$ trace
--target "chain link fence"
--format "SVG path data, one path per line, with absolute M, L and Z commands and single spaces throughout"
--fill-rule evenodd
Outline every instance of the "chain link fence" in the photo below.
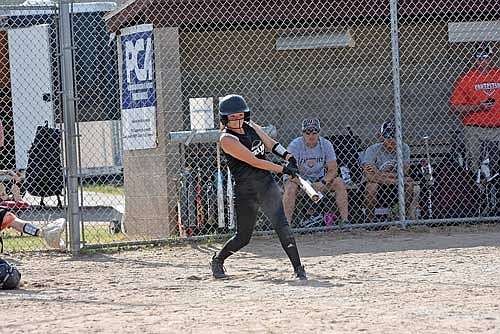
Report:
M 83 247 L 149 242 L 181 237 L 203 238 L 233 233 L 236 222 L 232 193 L 233 184 L 219 145 L 218 101 L 227 94 L 242 94 L 251 109 L 251 118 L 286 148 L 294 139 L 302 175 L 325 195 L 319 202 L 312 202 L 302 190 L 291 191 L 280 173 L 274 178 L 284 191 L 285 208 L 295 231 L 340 230 L 358 228 L 383 229 L 393 225 L 499 222 L 500 73 L 497 54 L 500 47 L 500 4 L 496 1 L 374 1 L 353 2 L 229 1 L 166 1 L 136 0 L 117 6 L 113 3 L 71 4 L 77 143 L 80 241 Z M 2 9 L 2 68 L 4 145 L 1 153 L 3 169 L 26 173 L 29 168 L 29 152 L 38 124 L 64 131 L 59 64 L 58 7 L 41 8 L 14 6 Z M 50 173 L 37 166 L 37 172 L 45 177 L 57 169 L 63 173 L 57 192 L 46 195 L 42 206 L 35 190 L 27 189 L 26 176 L 21 196 L 31 207 L 19 211 L 20 217 L 40 222 L 67 216 L 64 149 L 61 141 L 61 154 L 44 162 Z M 269 220 L 261 213 L 255 230 L 265 233 L 271 231 Z M 318 134 L 303 125 L 303 119 L 319 119 Z M 307 174 L 327 164 L 329 168 L 326 185 L 321 184 L 324 174 Z M 10 238 L 24 246 L 29 238 Z M 268 154 L 268 159 L 283 165 L 278 157 Z M 328 142 L 333 146 L 335 158 L 333 163 Z M 26 102 L 21 111 L 16 98 Z M 38 80 L 46 85 L 35 91 Z M 36 47 L 31 53 L 25 45 Z
M 58 50 L 57 15 L 54 7 L 30 7 L 0 6 L 1 72 L 1 118 L 2 128 L 0 132 L 2 147 L 0 151 L 1 177 L 0 191 L 1 205 L 10 208 L 18 218 L 31 222 L 41 229 L 50 221 L 64 216 L 64 181 L 60 141 L 61 137 L 57 119 L 57 111 L 59 107 L 60 75 L 58 63 Z M 28 237 L 13 229 L 2 229 L 6 250 L 47 247 L 41 239 Z
M 68 179 L 65 145 L 62 89 L 61 40 L 60 36 L 61 16 L 57 3 L 48 1 L 32 1 L 17 5 L 0 5 L 2 52 L 1 66 L 2 72 L 2 105 L 3 145 L 0 152 L 2 176 L 1 193 L 2 205 L 10 208 L 17 217 L 42 229 L 55 219 L 68 217 L 67 207 Z M 114 192 L 123 184 L 121 155 L 120 120 L 116 44 L 110 39 L 102 16 L 117 7 L 115 3 L 104 2 L 100 3 L 78 3 L 70 5 L 70 13 L 72 40 L 73 70 L 76 114 L 78 163 L 81 225 L 81 239 L 84 243 L 89 234 L 85 234 L 86 225 L 98 226 L 109 235 L 109 221 L 119 220 L 121 214 L 113 207 L 122 208 L 123 201 L 115 195 L 104 196 L 95 191 L 110 185 Z M 41 238 L 33 238 L 14 229 L 2 229 L 6 250 L 31 249 L 40 249 L 48 247 Z M 66 232 L 62 237 L 67 241 L 69 237 Z M 101 240 L 93 235 L 95 241 Z

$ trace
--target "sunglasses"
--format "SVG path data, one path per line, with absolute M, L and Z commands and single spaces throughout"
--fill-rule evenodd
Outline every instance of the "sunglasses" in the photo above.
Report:
M 313 134 L 317 134 L 320 132 L 316 129 L 308 129 L 302 132 L 307 135 Z
M 490 57 L 490 54 L 486 53 L 487 54 L 476 54 L 475 57 L 477 59 L 486 59 Z
M 384 133 L 383 136 L 383 138 L 387 139 L 388 138 L 395 138 L 395 133 Z

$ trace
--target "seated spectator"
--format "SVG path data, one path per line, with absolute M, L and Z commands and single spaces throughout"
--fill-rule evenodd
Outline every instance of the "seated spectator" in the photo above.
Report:
M 302 136 L 295 139 L 288 146 L 287 151 L 293 155 L 296 159 L 300 175 L 305 179 L 311 182 L 312 186 L 316 191 L 324 193 L 331 191 L 335 192 L 335 198 L 342 222 L 348 222 L 348 198 L 345 184 L 342 178 L 338 176 L 338 170 L 335 151 L 330 141 L 320 136 L 320 123 L 319 119 L 307 119 L 302 122 Z M 296 178 L 286 180 L 283 200 L 285 213 L 288 221 L 291 221 L 292 215 L 295 207 L 297 194 L 302 191 Z
M 395 127 L 393 121 L 388 121 L 383 123 L 380 130 L 381 142 L 369 146 L 366 150 L 362 161 L 365 177 L 367 181 L 365 193 L 365 202 L 367 217 L 367 222 L 373 222 L 374 218 L 374 211 L 380 194 L 398 191 L 397 190 L 398 179 L 397 174 L 397 162 L 395 132 Z M 410 165 L 410 153 L 409 146 L 403 142 L 403 156 L 405 195 L 406 207 L 409 212 L 410 219 L 414 219 L 414 212 L 410 209 L 412 201 L 413 185 L 412 179 L 408 176 Z
M 0 170 L 0 176 L 9 176 L 12 180 L 11 185 L 9 190 L 4 182 L 0 182 L 0 201 L 8 201 L 6 200 L 18 201 L 22 199 L 21 191 L 20 186 L 21 178 L 22 178 L 20 173 L 9 170 Z

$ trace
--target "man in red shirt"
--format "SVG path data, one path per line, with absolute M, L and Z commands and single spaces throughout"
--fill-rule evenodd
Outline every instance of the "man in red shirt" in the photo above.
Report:
M 500 69 L 494 66 L 496 59 L 492 47 L 487 43 L 480 43 L 474 55 L 476 60 L 473 68 L 459 79 L 455 86 L 455 89 L 451 98 L 451 111 L 461 115 L 464 128 L 465 145 L 470 156 L 472 167 L 477 168 L 480 162 L 484 157 L 481 156 L 481 142 L 489 142 L 489 145 L 494 145 L 498 147 L 500 140 Z

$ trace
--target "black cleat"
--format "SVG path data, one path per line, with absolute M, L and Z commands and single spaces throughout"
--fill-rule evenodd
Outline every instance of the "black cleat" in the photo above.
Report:
M 210 263 L 213 276 L 213 277 L 217 279 L 224 278 L 226 277 L 225 270 L 223 265 L 223 261 L 222 261 L 216 257 L 216 254 L 214 254 Z
M 303 265 L 302 265 L 298 267 L 294 270 L 296 277 L 300 280 L 307 280 L 307 278 L 305 270 Z

